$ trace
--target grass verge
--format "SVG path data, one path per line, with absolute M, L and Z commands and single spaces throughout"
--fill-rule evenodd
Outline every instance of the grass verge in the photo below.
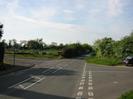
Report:
M 50 54 L 52 53 L 43 55 L 37 54 L 15 54 L 16 58 L 25 58 L 38 59 L 55 59 L 59 57 L 59 55 L 55 54 Z M 7 54 L 4 56 L 9 57 L 13 57 L 13 54 Z
M 133 99 L 133 90 L 129 91 L 121 95 L 118 99 Z
M 61 55 L 58 54 L 59 50 L 50 49 L 48 50 L 43 51 L 37 50 L 18 50 L 15 52 L 15 56 L 18 58 L 26 58 L 39 59 L 55 59 L 59 57 Z M 14 53 L 13 51 L 6 51 L 6 52 L 5 56 L 9 57 L 13 57 Z
M 104 57 L 100 58 L 96 57 L 87 57 L 86 60 L 88 63 L 98 64 L 103 65 L 107 65 L 111 66 L 120 65 L 121 64 L 121 60 L 117 58 L 111 57 Z

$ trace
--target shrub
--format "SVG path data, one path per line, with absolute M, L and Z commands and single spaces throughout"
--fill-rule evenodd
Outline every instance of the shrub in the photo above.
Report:
M 121 95 L 118 99 L 133 99 L 133 90 L 128 92 L 127 92 Z

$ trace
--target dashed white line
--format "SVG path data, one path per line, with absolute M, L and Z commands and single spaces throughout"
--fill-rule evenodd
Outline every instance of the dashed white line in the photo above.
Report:
M 82 79 L 81 82 L 85 82 L 85 79 Z
M 91 86 L 94 84 L 90 82 L 89 81 L 88 85 Z
M 93 90 L 93 88 L 94 87 L 90 86 L 89 85 L 88 90 Z
M 77 94 L 77 96 L 82 96 L 83 95 L 83 91 L 79 91 Z
M 89 79 L 88 82 L 92 82 L 92 79 Z
M 87 77 L 83 76 L 82 79 L 85 79 Z
M 81 86 L 77 89 L 82 90 L 83 90 L 83 86 Z
M 92 71 L 87 72 L 89 73 L 88 76 L 88 99 L 95 99 L 93 98 L 94 96 L 93 89 L 93 85 L 92 81 L 93 83 L 92 76 Z
M 90 79 L 92 79 L 92 76 L 87 77 Z
M 90 91 L 89 93 L 88 91 L 88 96 L 91 97 L 95 96 L 94 95 L 94 93 Z
M 84 85 L 84 82 L 80 82 L 80 85 Z

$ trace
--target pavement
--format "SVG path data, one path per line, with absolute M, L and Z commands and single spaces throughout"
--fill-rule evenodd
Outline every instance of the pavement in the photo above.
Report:
M 80 59 L 62 59 L 58 60 L 49 60 L 45 61 L 41 60 L 39 62 L 35 62 L 36 64 L 33 68 L 8 74 L 9 75 L 1 76 L 0 79 L 0 99 L 116 99 L 123 93 L 129 90 L 133 90 L 133 78 L 132 80 L 133 74 L 133 68 L 118 67 L 100 66 L 95 65 L 91 64 L 87 64 L 84 60 Z

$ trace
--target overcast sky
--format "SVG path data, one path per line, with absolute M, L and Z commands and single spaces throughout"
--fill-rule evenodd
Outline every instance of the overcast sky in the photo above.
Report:
M 129 34 L 133 29 L 133 0 L 0 0 L 0 22 L 4 24 L 4 34 L 3 39 L 12 39 L 14 38 L 18 40 L 26 40 L 30 39 L 43 38 L 46 43 L 54 42 L 61 43 L 70 43 L 75 42 L 88 43 L 92 44 L 96 39 L 99 39 L 107 36 L 117 40 L 124 36 Z

